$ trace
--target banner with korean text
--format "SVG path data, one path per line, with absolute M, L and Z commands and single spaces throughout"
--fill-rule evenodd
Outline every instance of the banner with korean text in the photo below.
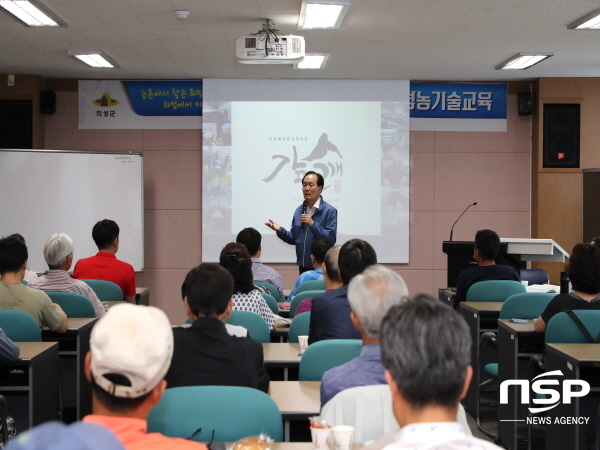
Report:
M 80 80 L 78 92 L 79 129 L 200 129 L 202 122 L 202 80 L 187 81 L 166 80 L 130 81 L 105 80 Z
M 466 131 L 483 132 L 487 131 L 502 132 L 507 131 L 507 84 L 456 83 L 442 84 L 416 83 L 412 82 L 410 86 L 410 129 L 417 131 Z

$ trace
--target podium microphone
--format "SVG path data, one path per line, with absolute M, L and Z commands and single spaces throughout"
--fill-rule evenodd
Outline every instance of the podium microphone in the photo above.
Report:
M 303 203 L 302 214 L 306 214 L 307 208 L 307 203 L 306 199 Z M 305 224 L 303 223 L 301 223 L 301 228 L 303 228 Z
M 477 202 L 475 202 L 467 206 L 463 212 L 454 223 L 451 228 L 450 237 L 449 241 L 452 241 L 453 235 L 453 229 L 456 224 L 465 213 L 471 206 L 473 206 L 477 205 Z

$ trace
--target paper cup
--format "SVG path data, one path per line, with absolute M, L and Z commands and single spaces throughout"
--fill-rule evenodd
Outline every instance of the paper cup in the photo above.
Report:
M 300 348 L 300 352 L 302 355 L 305 351 L 308 345 L 308 336 L 306 335 L 302 335 L 304 336 L 298 336 L 299 344 Z
M 336 450 L 351 450 L 353 445 L 353 441 L 354 427 L 341 425 L 342 426 L 335 426 L 332 428 L 335 442 L 335 446 Z
M 313 446 L 315 450 L 329 450 L 328 440 L 331 432 L 331 428 L 317 428 L 311 427 L 311 435 Z
M 527 288 L 528 286 L 529 281 L 525 280 L 526 281 L 521 281 L 522 285 Z

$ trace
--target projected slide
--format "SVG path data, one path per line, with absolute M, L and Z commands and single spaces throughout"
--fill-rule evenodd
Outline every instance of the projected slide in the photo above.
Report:
M 294 248 L 278 239 L 264 224 L 269 218 L 289 229 L 294 210 L 302 203 L 301 179 L 308 170 L 324 175 L 325 185 L 321 196 L 338 210 L 338 245 L 357 236 L 374 245 L 381 262 L 408 262 L 409 210 L 409 170 L 408 81 L 366 81 L 348 80 L 332 82 L 328 80 L 204 80 L 203 152 L 203 261 L 216 261 L 222 247 L 228 242 L 233 241 L 240 230 L 252 226 L 263 234 L 262 262 L 295 262 Z

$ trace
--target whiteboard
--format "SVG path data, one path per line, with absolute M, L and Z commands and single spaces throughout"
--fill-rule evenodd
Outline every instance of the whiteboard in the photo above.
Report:
M 27 242 L 29 257 L 28 269 L 39 273 L 49 269 L 43 258 L 43 245 L 52 233 L 66 233 L 73 239 L 75 248 L 73 269 L 77 260 L 95 255 L 98 251 L 91 234 L 95 223 L 103 219 L 113 219 L 120 227 L 118 259 L 132 264 L 135 271 L 142 271 L 144 267 L 143 188 L 143 155 L 139 152 L 107 153 L 47 150 L 0 150 L 0 236 L 21 233 Z

